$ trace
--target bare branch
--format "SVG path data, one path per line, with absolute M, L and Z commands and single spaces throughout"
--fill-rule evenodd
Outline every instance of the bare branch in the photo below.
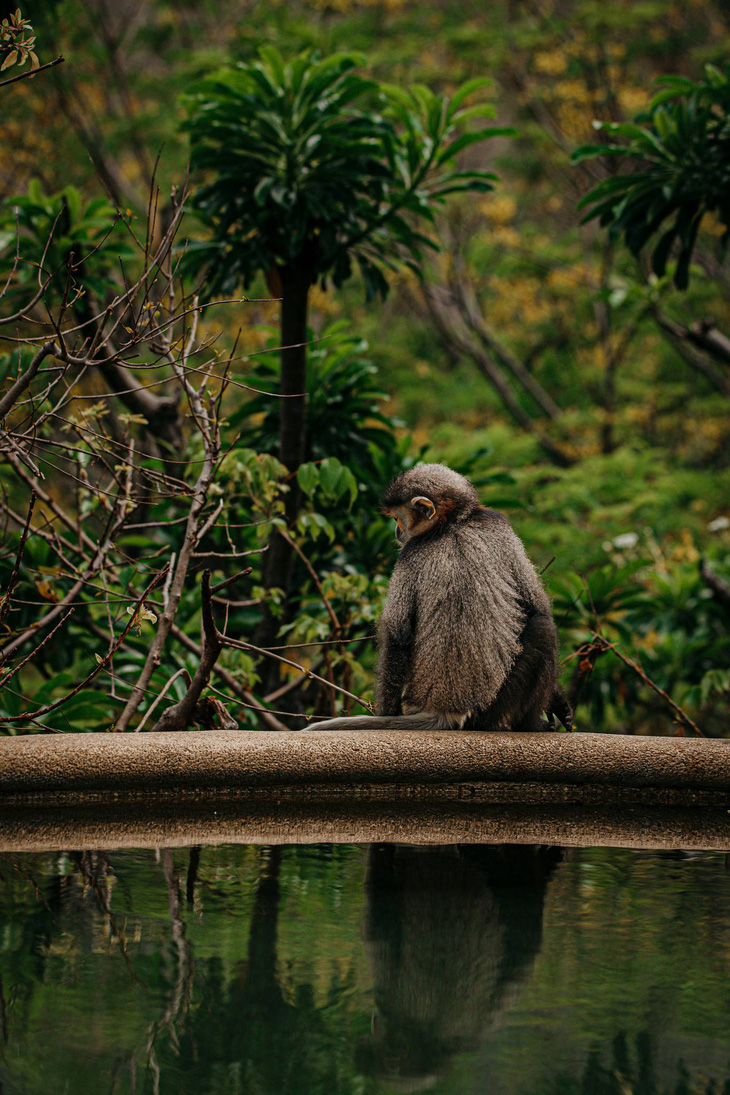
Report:
M 4 676 L 0 677 L 0 691 L 4 688 L 26 664 L 33 660 L 50 641 L 57 632 L 68 620 L 75 610 L 71 607 L 68 612 L 52 630 L 33 650 L 11 669 L 6 672 Z M 31 714 L 27 717 L 34 717 Z
M 291 547 L 304 564 L 316 587 L 324 604 L 335 632 L 342 632 L 342 627 L 326 594 L 320 580 L 311 564 L 300 547 L 289 535 L 285 530 L 279 528 L 279 533 L 283 538 Z
M 448 291 L 432 285 L 425 285 L 423 292 L 432 321 L 444 344 L 457 359 L 463 356 L 469 357 L 488 381 L 496 390 L 507 409 L 521 426 L 534 437 L 555 463 L 562 467 L 571 467 L 577 460 L 552 440 L 523 408 L 511 388 L 501 369 L 492 356 L 465 331 L 463 321 L 454 307 Z
M 659 307 L 653 307 L 652 312 L 653 318 L 664 335 L 690 367 L 701 374 L 714 388 L 726 396 L 730 396 L 730 378 L 702 353 L 697 350 L 696 345 L 707 351 L 707 340 L 698 340 L 690 329 L 667 316 Z
M 0 625 L 3 622 L 8 611 L 10 603 L 10 598 L 18 578 L 20 566 L 24 551 L 26 542 L 30 528 L 33 511 L 37 496 L 35 491 L 32 491 L 26 520 L 21 535 L 14 565 L 0 607 Z
M 213 674 L 221 680 L 244 704 L 252 709 L 270 729 L 281 731 L 288 731 L 287 727 L 282 723 L 247 689 L 226 669 L 218 665 L 214 665 Z M 177 625 L 173 625 L 172 632 L 175 638 L 184 646 L 198 657 L 202 657 L 202 647 L 182 631 Z
M 373 714 L 374 710 L 373 704 L 326 679 L 305 666 L 279 655 L 268 649 L 262 648 L 249 643 L 230 638 L 226 636 L 221 636 L 223 645 L 238 649 L 251 651 L 275 660 L 280 663 L 288 665 L 302 673 L 307 677 L 318 681 L 327 687 L 353 700 Z
M 728 611 L 730 611 L 730 585 L 718 576 L 710 566 L 706 559 L 700 559 L 700 575 L 707 585 L 711 590 L 716 601 L 720 604 Z
M 212 611 L 210 585 L 210 570 L 205 570 L 202 575 L 201 588 L 202 622 L 203 639 L 201 656 L 194 676 L 183 699 L 165 711 L 154 727 L 154 731 L 168 731 L 186 729 L 195 716 L 195 710 L 203 690 L 208 684 L 212 670 L 223 648 L 223 644 L 215 623 Z
M 56 343 L 52 340 L 44 344 L 33 358 L 25 372 L 19 375 L 12 387 L 0 399 L 0 419 L 4 418 L 21 395 L 28 387 L 39 370 L 45 358 L 56 351 Z

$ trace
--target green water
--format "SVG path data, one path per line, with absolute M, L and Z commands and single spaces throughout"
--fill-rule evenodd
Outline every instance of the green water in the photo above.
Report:
M 226 846 L 159 851 L 1 856 L 0 861 L 0 1093 L 188 1093 L 196 1095 L 362 1095 L 426 1091 L 454 1095 L 730 1095 L 730 876 L 724 856 L 484 847 L 421 849 L 399 846 L 329 846 L 270 848 Z

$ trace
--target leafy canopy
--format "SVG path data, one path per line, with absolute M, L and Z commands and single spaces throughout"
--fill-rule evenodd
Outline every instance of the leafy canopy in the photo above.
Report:
M 194 205 L 210 232 L 210 239 L 190 244 L 186 262 L 207 273 L 207 291 L 231 292 L 240 281 L 247 286 L 257 272 L 304 262 L 313 281 L 330 279 L 337 287 L 351 275 L 354 258 L 362 271 L 369 296 L 388 292 L 383 269 L 404 262 L 417 272 L 423 248 L 436 245 L 417 225 L 433 221 L 435 207 L 449 194 L 466 190 L 490 191 L 495 176 L 484 171 L 455 169 L 455 157 L 470 145 L 496 135 L 511 135 L 513 130 L 483 126 L 467 131 L 467 122 L 494 117 L 491 103 L 463 106 L 468 97 L 490 83 L 484 79 L 469 80 L 448 100 L 419 85 L 407 91 L 363 78 L 354 70 L 364 62 L 360 55 L 339 53 L 323 59 L 306 51 L 287 64 L 276 48 L 264 47 L 255 62 L 224 71 L 200 83 L 188 97 L 192 168 L 209 177 L 196 194 Z
M 637 116 L 634 124 L 594 123 L 595 127 L 608 135 L 612 143 L 579 147 L 572 156 L 574 162 L 599 156 L 611 156 L 638 162 L 638 169 L 631 173 L 612 176 L 599 183 L 581 200 L 580 207 L 589 207 L 583 223 L 597 217 L 615 239 L 623 236 L 632 253 L 638 254 L 661 228 L 663 232 L 653 247 L 652 266 L 657 276 L 663 276 L 675 241 L 679 246 L 674 281 L 679 289 L 688 287 L 689 265 L 699 226 L 705 213 L 714 212 L 726 229 L 724 242 L 730 230 L 730 63 L 722 69 L 707 65 L 705 79 L 697 83 L 680 76 L 662 77 L 656 82 L 665 86 L 652 100 L 648 112 Z M 629 144 L 619 144 L 620 139 L 627 139 Z

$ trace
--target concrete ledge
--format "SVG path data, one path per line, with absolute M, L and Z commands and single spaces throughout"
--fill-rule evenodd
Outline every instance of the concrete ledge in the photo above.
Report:
M 219 843 L 294 843 L 398 841 L 412 843 L 536 843 L 589 846 L 730 850 L 730 742 L 585 734 L 485 734 L 458 732 L 373 731 L 352 733 L 307 731 L 287 733 L 74 734 L 0 739 L 0 851 L 173 846 Z
M 176 732 L 172 733 L 35 735 L 0 739 L 0 803 L 12 796 L 102 795 L 153 795 L 163 792 L 203 792 L 219 789 L 301 789 L 303 799 L 310 796 L 312 788 L 347 786 L 353 795 L 368 796 L 367 788 L 388 785 L 397 798 L 399 787 L 416 786 L 424 790 L 473 782 L 603 787 L 716 793 L 730 798 L 730 741 L 592 734 L 377 731 L 302 732 Z

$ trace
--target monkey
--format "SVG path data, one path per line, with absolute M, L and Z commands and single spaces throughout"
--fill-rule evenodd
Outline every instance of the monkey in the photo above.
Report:
M 502 513 L 482 506 L 470 480 L 442 464 L 423 464 L 401 473 L 390 483 L 383 496 L 382 513 L 395 519 L 400 554 L 394 568 L 378 629 L 378 661 L 376 671 L 376 715 L 337 718 L 313 724 L 312 729 L 514 730 L 531 731 L 554 729 L 555 714 L 567 729 L 572 729 L 572 710 L 558 688 L 558 639 L 549 598 L 518 536 Z
M 546 847 L 457 845 L 423 846 L 372 844 L 367 856 L 365 940 L 372 975 L 375 1012 L 369 1036 L 360 1041 L 355 1052 L 359 1071 L 385 1082 L 386 1090 L 425 1092 L 451 1073 L 454 1060 L 478 1052 L 490 1032 L 511 1009 L 517 990 L 528 980 L 541 948 L 545 899 L 550 881 L 563 857 L 561 850 Z

